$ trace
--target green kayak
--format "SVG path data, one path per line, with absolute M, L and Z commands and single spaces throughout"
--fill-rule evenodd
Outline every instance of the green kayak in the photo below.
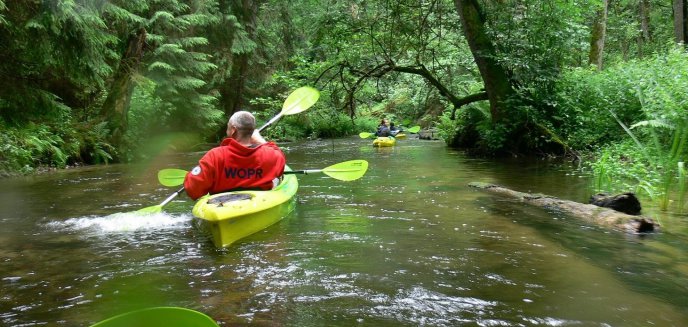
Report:
M 188 309 L 176 307 L 153 307 L 121 314 L 107 319 L 90 326 L 93 327 L 219 327 L 213 319 L 202 313 Z

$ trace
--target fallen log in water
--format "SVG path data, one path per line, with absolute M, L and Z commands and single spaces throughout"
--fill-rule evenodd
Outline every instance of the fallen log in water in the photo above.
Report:
M 591 204 L 585 204 L 567 200 L 564 200 L 541 194 L 524 193 L 505 188 L 498 185 L 486 183 L 472 182 L 469 186 L 487 191 L 493 193 L 512 197 L 520 200 L 528 204 L 550 209 L 555 209 L 602 226 L 629 233 L 645 233 L 658 231 L 659 225 L 651 217 L 630 215 L 610 209 L 596 206 Z

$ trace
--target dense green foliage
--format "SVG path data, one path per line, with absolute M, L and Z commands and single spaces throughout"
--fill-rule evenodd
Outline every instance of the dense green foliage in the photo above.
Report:
M 688 139 L 688 95 L 685 91 L 688 87 L 688 54 L 681 48 L 676 48 L 665 54 L 657 54 L 642 60 L 634 60 L 620 63 L 601 72 L 579 69 L 570 71 L 561 81 L 559 90 L 561 119 L 572 144 L 580 149 L 600 150 L 601 156 L 590 165 L 596 176 L 595 188 L 599 191 L 616 192 L 632 190 L 658 200 L 661 208 L 668 209 L 672 194 L 676 194 L 677 211 L 683 210 L 685 179 L 685 171 L 682 167 L 688 153 L 686 146 Z
M 322 90 L 320 102 L 306 113 L 287 118 L 264 134 L 271 139 L 337 137 L 373 131 L 380 118 L 390 118 L 399 125 L 436 127 L 447 144 L 489 154 L 600 155 L 590 169 L 597 172 L 597 189 L 611 191 L 633 188 L 668 203 L 668 194 L 686 187 L 678 182 L 686 173 L 678 168 L 684 159 L 686 126 L 686 48 L 673 45 L 672 7 L 659 0 L 622 0 L 609 2 L 602 71 L 588 66 L 592 25 L 604 2 L 600 0 L 566 1 L 520 0 L 470 2 L 445 0 L 412 1 L 304 0 L 293 1 L 167 0 L 129 0 L 95 1 L 80 0 L 12 1 L 0 0 L 0 74 L 0 122 L 2 145 L 0 172 L 30 172 L 37 167 L 133 160 L 154 157 L 158 152 L 219 140 L 228 115 L 239 109 L 252 110 L 263 123 L 278 112 L 289 91 L 308 84 Z M 482 94 L 489 80 L 475 53 L 485 51 L 504 72 L 514 95 L 497 107 Z M 475 36 L 466 32 L 457 4 L 477 6 L 480 26 L 491 47 L 478 50 L 468 47 Z

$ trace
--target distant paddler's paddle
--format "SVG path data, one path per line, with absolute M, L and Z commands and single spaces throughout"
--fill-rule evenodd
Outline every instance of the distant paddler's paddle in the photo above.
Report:
M 144 326 L 189 327 L 187 326 L 204 327 L 218 327 L 217 323 L 213 319 L 202 313 L 189 309 L 177 307 L 153 307 L 129 312 L 115 316 L 99 322 L 90 327 L 119 327 Z
M 368 166 L 368 162 L 364 160 L 352 160 L 335 164 L 322 169 L 313 169 L 290 171 L 285 171 L 284 174 L 308 174 L 323 173 L 328 176 L 341 181 L 352 181 L 360 178 L 366 173 Z M 187 171 L 181 169 L 169 168 L 159 171 L 158 176 L 159 181 L 162 185 L 170 187 L 181 185 L 184 181 Z
M 306 110 L 316 103 L 319 98 L 319 92 L 317 89 L 310 87 L 301 87 L 292 92 L 287 98 L 284 103 L 281 112 L 258 129 L 259 132 L 263 130 L 284 115 L 293 115 L 302 112 Z M 163 206 L 173 200 L 176 196 L 184 191 L 184 187 L 182 187 L 162 202 L 161 204 L 144 208 L 136 211 L 142 213 L 157 213 L 161 211 Z
M 417 125 L 415 126 L 414 126 L 406 130 L 405 131 L 410 133 L 415 134 L 419 132 L 421 128 L 421 127 Z M 403 131 L 405 130 L 401 130 Z
M 399 130 L 399 132 L 406 132 L 410 133 L 415 134 L 419 132 L 421 128 L 421 127 L 417 125 L 405 130 Z M 366 139 L 370 137 L 375 135 L 375 133 L 363 132 L 362 132 L 358 134 L 360 138 Z

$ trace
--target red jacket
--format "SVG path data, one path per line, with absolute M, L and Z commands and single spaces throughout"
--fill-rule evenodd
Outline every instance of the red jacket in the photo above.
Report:
M 214 194 L 239 188 L 244 189 L 261 189 L 268 190 L 273 187 L 273 180 L 283 174 L 286 160 L 282 151 L 272 141 L 253 148 L 245 147 L 232 138 L 225 138 L 220 145 L 208 151 L 199 161 L 199 165 L 186 175 L 184 185 L 187 194 L 194 200 L 208 193 Z

